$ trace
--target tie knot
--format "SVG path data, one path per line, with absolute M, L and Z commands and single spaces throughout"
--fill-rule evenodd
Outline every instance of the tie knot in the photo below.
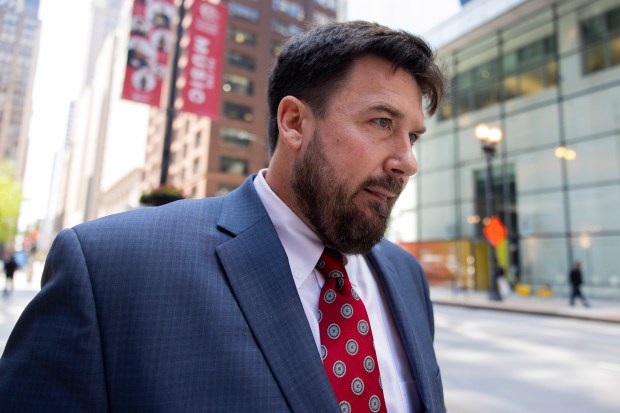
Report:
M 316 268 L 328 278 L 343 278 L 346 274 L 343 262 L 343 257 L 341 253 L 333 249 L 329 248 L 325 248 L 319 260 L 316 265 Z

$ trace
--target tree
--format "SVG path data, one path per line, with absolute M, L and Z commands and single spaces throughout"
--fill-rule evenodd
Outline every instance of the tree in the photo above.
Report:
M 150 192 L 142 194 L 140 198 L 140 204 L 147 206 L 159 206 L 182 199 L 184 199 L 184 197 L 179 189 L 169 184 L 155 189 Z
M 15 180 L 13 166 L 11 162 L 2 162 L 0 165 L 0 244 L 12 243 L 17 232 L 17 225 L 22 199 L 22 187 L 21 183 Z

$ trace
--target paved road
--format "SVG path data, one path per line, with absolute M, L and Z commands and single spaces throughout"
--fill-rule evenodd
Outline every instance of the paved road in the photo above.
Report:
M 620 413 L 620 325 L 612 323 L 472 308 L 440 305 L 435 307 L 436 317 L 436 349 L 442 372 L 447 406 L 450 413 L 590 413 Z

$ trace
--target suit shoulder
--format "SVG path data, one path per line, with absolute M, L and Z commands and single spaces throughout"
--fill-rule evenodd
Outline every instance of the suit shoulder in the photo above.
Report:
M 85 234 L 94 233 L 103 234 L 107 233 L 112 234 L 117 232 L 126 234 L 132 232 L 155 232 L 180 231 L 184 229 L 210 222 L 215 222 L 221 208 L 221 198 L 206 198 L 197 200 L 182 200 L 161 206 L 140 208 L 103 217 L 77 225 L 72 228 L 80 238 Z
M 416 257 L 406 250 L 398 245 L 384 238 L 379 244 L 380 251 L 393 262 L 403 265 L 404 264 L 413 266 L 417 268 L 421 268 L 419 263 Z

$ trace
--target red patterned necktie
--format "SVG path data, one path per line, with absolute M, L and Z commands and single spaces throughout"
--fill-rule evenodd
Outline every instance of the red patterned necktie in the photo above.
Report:
M 343 413 L 372 412 L 387 412 L 385 405 L 379 369 L 367 312 L 363 303 L 351 284 L 343 264 L 343 256 L 337 251 L 326 248 L 316 266 L 326 277 L 319 302 L 319 324 L 322 356 L 324 366 Z

